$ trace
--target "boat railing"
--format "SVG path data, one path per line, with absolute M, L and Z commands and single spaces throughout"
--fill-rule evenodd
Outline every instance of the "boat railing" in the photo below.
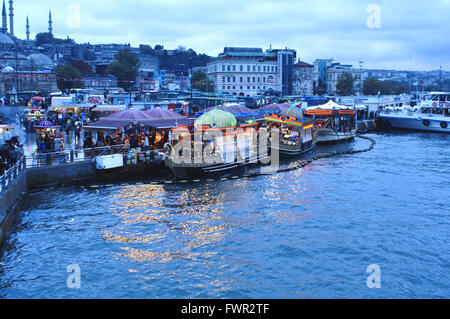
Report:
M 25 157 L 21 157 L 13 166 L 6 170 L 4 172 L 0 177 L 0 194 L 7 190 L 14 182 L 26 167 L 26 164 Z
M 26 157 L 26 161 L 27 167 L 33 168 L 40 167 L 44 167 L 67 164 L 76 162 L 87 161 L 91 160 L 99 156 L 118 154 L 128 154 L 130 148 L 128 144 L 124 144 L 120 145 L 116 145 L 101 147 L 69 150 L 57 152 L 45 152 L 47 153 L 36 152 L 31 155 Z

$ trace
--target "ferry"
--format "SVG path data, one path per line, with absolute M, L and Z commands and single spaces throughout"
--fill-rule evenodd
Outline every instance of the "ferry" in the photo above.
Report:
M 304 114 L 305 118 L 311 118 L 314 120 L 317 131 L 317 144 L 327 144 L 345 142 L 354 139 L 357 133 L 356 122 L 356 110 L 354 106 L 345 106 L 339 105 L 331 100 L 329 102 L 323 105 L 308 107 L 305 109 Z
M 281 156 L 298 156 L 307 153 L 316 147 L 317 133 L 312 122 L 305 123 L 301 119 L 301 110 L 292 105 L 291 108 L 279 115 L 273 114 L 269 116 L 265 116 L 264 120 L 270 131 L 274 129 L 278 130 L 278 134 L 279 138 L 278 143 L 275 144 L 271 136 L 270 140 L 270 145 L 271 151 L 278 151 Z
M 379 113 L 378 117 L 387 127 L 397 129 L 404 129 L 424 131 L 444 133 L 450 133 L 450 92 L 431 92 L 429 97 L 414 107 L 406 106 L 396 108 L 390 107 L 386 107 Z
M 250 121 L 251 123 L 243 122 L 239 124 L 233 114 L 219 109 L 215 109 L 204 114 L 194 122 L 194 131 L 190 128 L 179 128 L 173 129 L 171 133 L 172 137 L 177 136 L 171 142 L 164 145 L 165 155 L 166 153 L 165 165 L 172 173 L 176 179 L 193 179 L 202 177 L 217 176 L 223 175 L 230 171 L 235 169 L 257 164 L 269 159 L 269 155 L 268 146 L 266 150 L 260 149 L 254 145 L 255 142 L 254 135 L 249 133 L 252 128 L 256 134 L 261 123 Z M 185 153 L 188 149 L 190 153 Z

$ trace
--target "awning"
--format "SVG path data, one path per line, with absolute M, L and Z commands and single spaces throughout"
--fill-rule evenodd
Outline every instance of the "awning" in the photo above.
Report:
M 97 112 L 115 112 L 122 111 L 126 109 L 126 105 L 97 105 L 90 111 Z

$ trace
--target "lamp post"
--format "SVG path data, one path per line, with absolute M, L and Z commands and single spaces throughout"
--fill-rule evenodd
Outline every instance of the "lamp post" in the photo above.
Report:
M 359 61 L 360 73 L 360 96 L 364 95 L 363 94 L 363 86 L 362 71 L 362 67 L 364 62 L 363 61 Z

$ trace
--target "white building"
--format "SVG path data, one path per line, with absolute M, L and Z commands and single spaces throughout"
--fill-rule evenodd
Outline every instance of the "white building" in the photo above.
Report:
M 215 83 L 215 92 L 225 94 L 231 94 L 239 96 L 253 96 L 262 95 L 266 92 L 281 92 L 290 85 L 292 92 L 292 78 L 288 72 L 292 72 L 293 59 L 295 59 L 295 51 L 291 50 L 268 50 L 265 52 L 260 48 L 246 48 L 226 47 L 223 53 L 213 60 L 207 65 L 207 77 Z
M 365 71 L 361 69 L 356 69 L 351 66 L 353 65 L 343 65 L 339 63 L 333 63 L 327 67 L 327 73 L 326 71 L 327 76 L 326 80 L 327 90 L 328 94 L 335 94 L 337 90 L 336 88 L 337 84 L 342 77 L 344 73 L 349 73 L 355 79 L 354 84 L 354 89 L 355 93 L 362 93 L 363 83 L 365 79 L 366 75 Z

